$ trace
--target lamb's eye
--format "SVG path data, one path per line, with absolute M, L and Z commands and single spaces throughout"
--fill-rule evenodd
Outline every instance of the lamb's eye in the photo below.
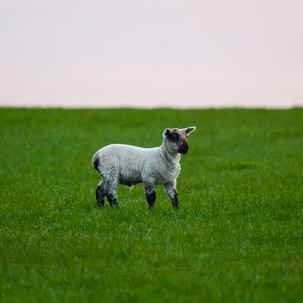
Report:
M 179 135 L 177 133 L 173 132 L 171 132 L 168 136 L 169 139 L 173 142 L 178 142 L 179 140 Z

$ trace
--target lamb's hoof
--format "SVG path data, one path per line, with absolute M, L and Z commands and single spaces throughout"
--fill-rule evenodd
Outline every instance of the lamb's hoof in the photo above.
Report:
M 154 209 L 154 205 L 153 204 L 151 205 L 152 204 L 147 204 L 147 208 L 150 210 L 153 210 Z
M 104 203 L 101 203 L 97 202 L 97 206 L 101 209 L 105 208 L 104 207 Z

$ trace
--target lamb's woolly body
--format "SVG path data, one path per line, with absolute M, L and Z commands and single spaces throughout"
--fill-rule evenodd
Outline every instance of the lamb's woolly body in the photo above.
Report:
M 119 144 L 112 144 L 101 149 L 94 155 L 93 162 L 97 163 L 97 169 L 103 178 L 110 178 L 113 176 L 117 176 L 119 184 L 130 186 L 147 181 L 152 181 L 155 185 L 159 185 L 174 181 L 180 173 L 181 168 L 179 163 L 180 159 L 180 154 L 170 154 L 163 145 L 153 148 L 143 148 L 129 145 Z

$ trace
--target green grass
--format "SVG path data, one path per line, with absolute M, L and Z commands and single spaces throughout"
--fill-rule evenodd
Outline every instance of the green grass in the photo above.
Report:
M 253 110 L 235 109 L 213 110 L 135 110 L 129 109 L 101 110 L 21 109 L 1 108 L 0 116 L 0 302 L 234 302 L 303 302 L 303 280 L 303 109 L 281 110 Z M 111 209 L 107 201 L 104 210 L 97 209 L 94 193 L 100 179 L 98 174 L 91 166 L 91 157 L 100 148 L 111 143 L 124 143 L 146 147 L 160 146 L 164 127 L 183 127 L 197 125 L 197 130 L 189 138 L 190 152 L 181 159 L 182 170 L 177 182 L 181 211 L 174 211 L 163 188 L 156 187 L 157 198 L 154 210 L 147 210 L 142 184 L 130 189 L 121 186 L 118 190 L 120 210 Z

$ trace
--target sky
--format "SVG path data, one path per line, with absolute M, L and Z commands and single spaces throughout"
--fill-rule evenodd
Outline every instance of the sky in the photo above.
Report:
M 0 106 L 85 107 L 174 107 L 178 108 L 201 107 L 224 107 L 228 106 L 280 108 L 303 106 L 303 0 L 297 0 L 161 0 L 146 1 L 142 0 L 75 1 L 38 0 L 0 0 Z

